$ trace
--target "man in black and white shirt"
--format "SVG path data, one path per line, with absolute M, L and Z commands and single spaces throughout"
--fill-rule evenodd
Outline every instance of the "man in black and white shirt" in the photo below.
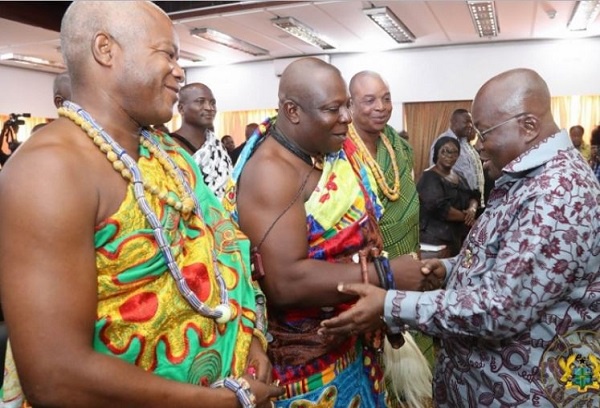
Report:
M 204 177 L 205 184 L 221 199 L 224 194 L 224 189 L 232 169 L 231 159 L 221 142 L 215 135 L 213 131 L 213 124 L 216 113 L 216 101 L 211 90 L 206 85 L 199 83 L 193 83 L 185 86 L 181 89 L 179 95 L 178 110 L 182 117 L 182 126 L 170 135 L 194 158 Z

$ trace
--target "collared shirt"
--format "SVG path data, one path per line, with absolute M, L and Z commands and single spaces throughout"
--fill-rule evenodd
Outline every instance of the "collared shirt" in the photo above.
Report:
M 472 229 L 459 255 L 445 263 L 449 272 L 446 289 L 422 293 L 418 292 L 390 291 L 386 296 L 384 316 L 388 325 L 408 325 L 441 338 L 442 345 L 436 367 L 433 391 L 439 407 L 532 407 L 566 406 L 566 399 L 598 401 L 598 392 L 593 390 L 581 391 L 560 376 L 571 373 L 580 360 L 567 363 L 569 357 L 581 354 L 584 359 L 594 354 L 598 360 L 598 333 L 600 327 L 600 186 L 588 165 L 572 145 L 567 133 L 563 130 L 538 144 L 507 165 L 491 194 L 487 208 Z M 561 361 L 567 368 L 561 371 Z
M 466 138 L 458 138 L 454 132 L 450 129 L 440 135 L 432 144 L 430 151 L 430 166 L 433 166 L 433 153 L 435 144 L 441 137 L 451 137 L 459 141 L 461 150 L 458 158 L 453 167 L 454 171 L 458 172 L 464 176 L 469 186 L 473 190 L 478 190 L 481 194 L 480 207 L 483 207 L 484 201 L 483 197 L 484 187 L 484 177 L 482 164 L 478 154 L 474 148 Z

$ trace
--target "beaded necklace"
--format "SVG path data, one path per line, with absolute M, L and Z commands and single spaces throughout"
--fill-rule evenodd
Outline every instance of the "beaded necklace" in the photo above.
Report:
M 386 197 L 391 201 L 395 201 L 399 199 L 400 195 L 400 178 L 399 169 L 396 161 L 396 157 L 392 144 L 382 131 L 380 134 L 380 138 L 384 145 L 390 157 L 394 176 L 394 182 L 393 187 L 390 188 L 386 182 L 385 175 L 378 163 L 373 157 L 353 126 L 349 126 L 348 134 L 361 153 L 367 165 L 371 170 L 378 186 Z
M 181 294 L 196 311 L 206 317 L 214 319 L 218 323 L 226 323 L 231 320 L 232 310 L 229 304 L 227 288 L 218 267 L 214 248 L 211 249 L 212 260 L 221 299 L 221 303 L 213 309 L 203 303 L 189 287 L 178 266 L 169 245 L 163 226 L 155 212 L 151 208 L 144 193 L 145 190 L 182 213 L 189 215 L 193 212 L 204 222 L 198 200 L 182 172 L 172 159 L 162 148 L 147 129 L 141 129 L 140 143 L 150 151 L 157 159 L 165 171 L 174 181 L 180 194 L 184 198 L 180 201 L 176 200 L 167 190 L 161 190 L 156 186 L 146 183 L 137 164 L 117 142 L 97 124 L 87 112 L 77 105 L 71 102 L 65 101 L 62 108 L 58 109 L 58 115 L 67 118 L 83 129 L 93 142 L 105 154 L 115 170 L 121 174 L 126 180 L 132 183 L 134 195 L 139 206 L 149 223 L 167 266 Z
M 323 165 L 323 158 L 321 155 L 314 157 L 307 153 L 303 150 L 297 145 L 291 141 L 283 134 L 277 129 L 275 123 L 271 127 L 269 134 L 284 148 L 289 151 L 302 160 L 310 166 L 322 171 Z

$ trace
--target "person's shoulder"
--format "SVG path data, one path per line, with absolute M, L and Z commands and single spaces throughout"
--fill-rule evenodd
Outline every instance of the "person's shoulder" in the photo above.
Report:
M 52 123 L 37 132 L 19 148 L 2 169 L 0 173 L 0 188 L 4 199 L 26 200 L 30 197 L 40 197 L 41 205 L 50 206 L 54 200 L 63 200 L 74 199 L 84 202 L 86 195 L 92 201 L 94 187 L 91 181 L 95 176 L 94 163 L 107 161 L 99 155 L 99 150 L 86 135 L 60 123 Z
M 388 124 L 386 124 L 383 132 L 390 140 L 394 146 L 398 148 L 402 151 L 412 156 L 413 152 L 413 149 L 409 142 L 400 136 L 394 128 Z
M 240 177 L 241 191 L 249 184 L 253 190 L 260 191 L 265 194 L 273 194 L 283 199 L 291 191 L 295 191 L 297 186 L 295 181 L 299 179 L 299 172 L 297 167 L 285 157 L 281 155 L 272 146 L 264 145 L 259 148 L 248 160 L 243 167 Z M 265 144 L 269 141 L 264 141 Z
M 429 168 L 424 170 L 421 175 L 419 179 L 417 184 L 422 184 L 426 183 L 431 182 L 434 180 L 438 180 L 441 176 L 433 170 L 433 166 Z

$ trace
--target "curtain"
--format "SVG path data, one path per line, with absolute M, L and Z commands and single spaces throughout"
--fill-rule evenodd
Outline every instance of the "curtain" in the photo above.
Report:
M 449 128 L 450 116 L 455 109 L 462 108 L 470 110 L 471 106 L 471 101 L 463 101 L 424 102 L 418 103 L 403 103 L 404 121 L 409 137 L 409 142 L 413 148 L 414 156 L 414 171 L 415 181 L 418 181 L 424 169 L 428 168 L 430 147 L 435 139 L 442 133 Z
M 268 117 L 278 114 L 276 109 L 260 109 L 258 110 L 232 111 L 218 112 L 214 122 L 215 132 L 219 139 L 226 135 L 232 136 L 237 147 L 245 141 L 245 128 L 248 123 L 261 123 Z
M 552 97 L 551 102 L 551 107 L 554 118 L 558 126 L 567 130 L 574 125 L 581 125 L 584 129 L 584 142 L 590 143 L 591 132 L 596 126 L 600 126 L 600 95 L 582 96 L 574 95 L 576 96 Z

